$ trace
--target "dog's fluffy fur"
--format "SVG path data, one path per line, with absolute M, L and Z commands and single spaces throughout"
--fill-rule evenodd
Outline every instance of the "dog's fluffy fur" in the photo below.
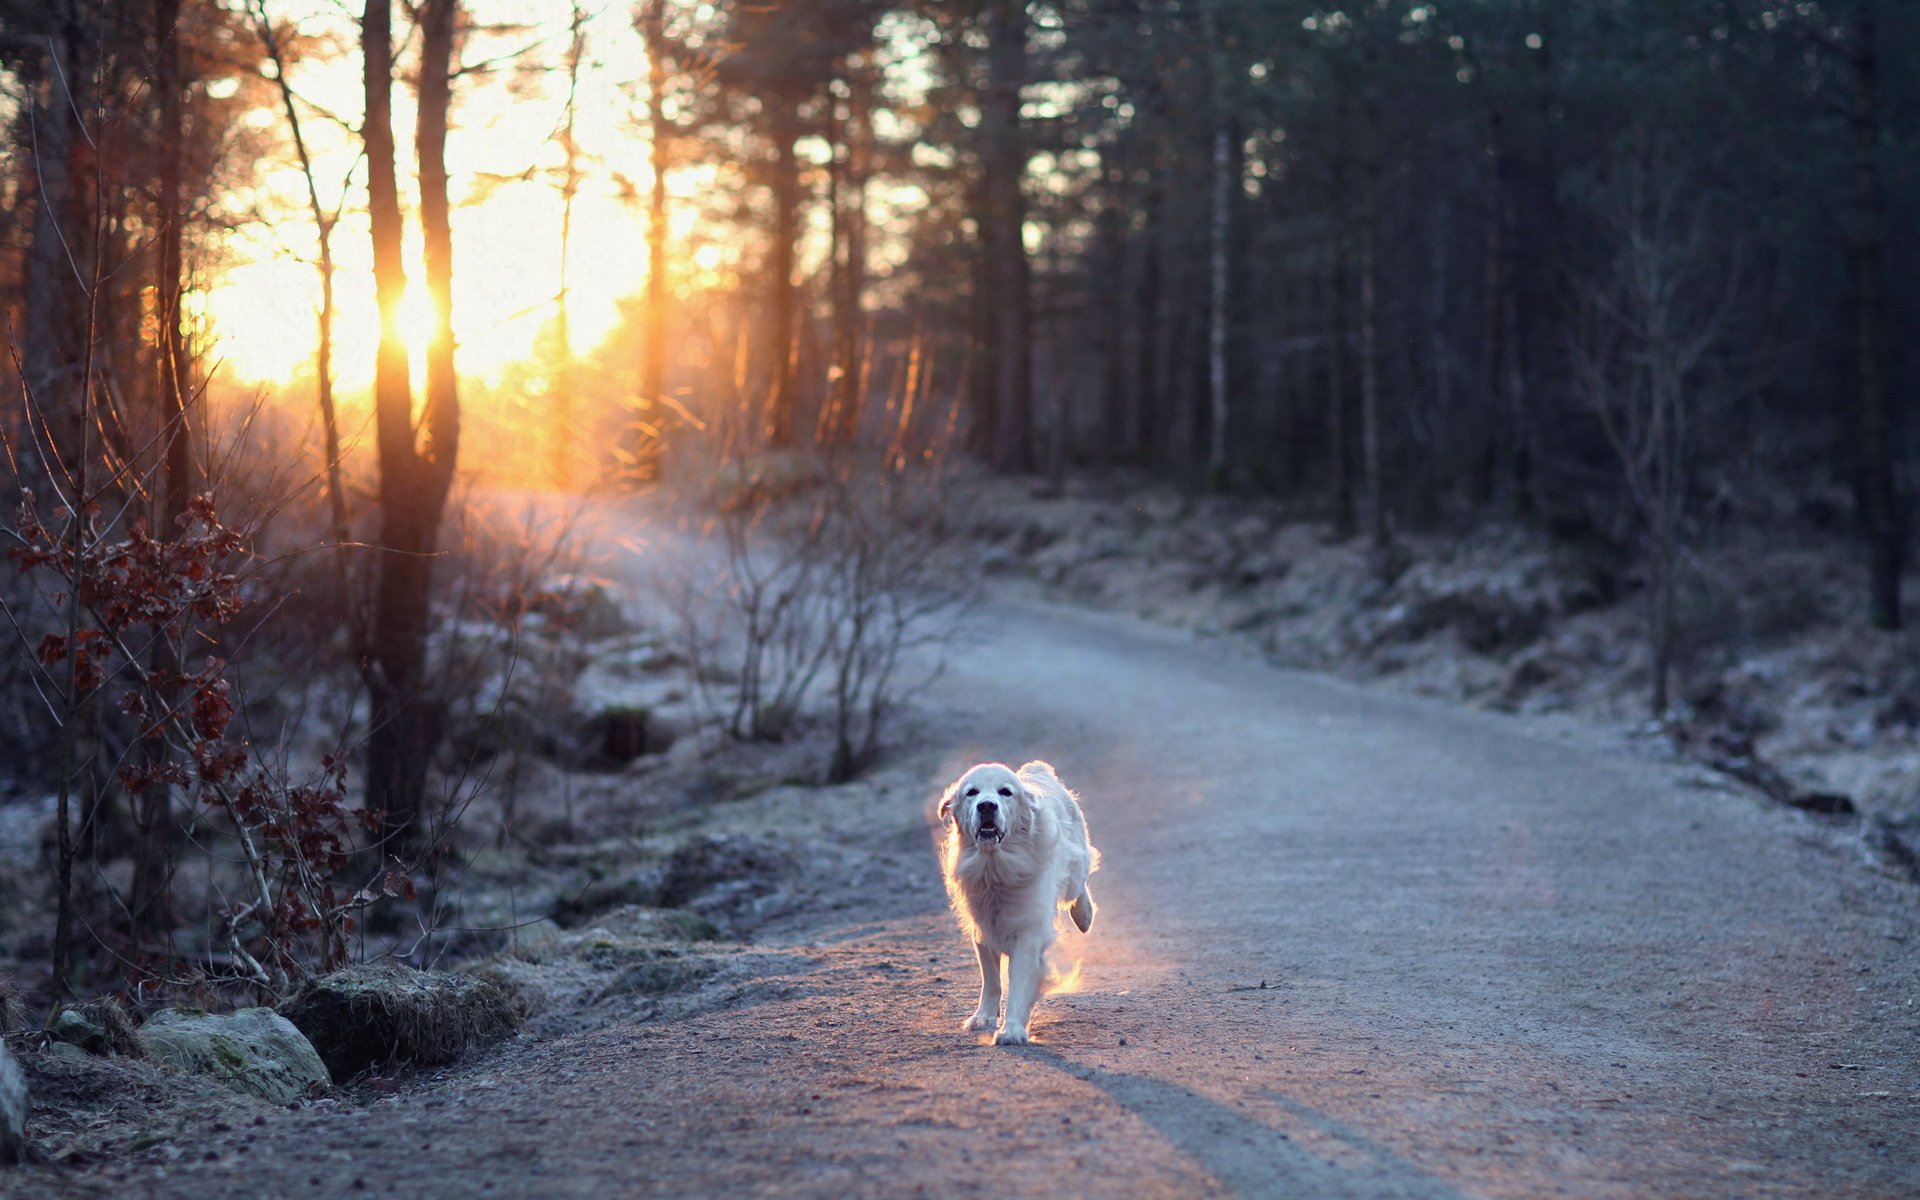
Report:
M 1016 771 L 1001 763 L 977 764 L 944 792 L 938 814 L 947 827 L 944 860 L 946 884 L 955 913 L 974 946 L 980 968 L 981 988 L 978 1008 L 962 1027 L 971 1032 L 998 1027 L 995 1044 L 1026 1044 L 1030 1014 L 1044 984 L 1047 951 L 1055 939 L 1057 910 L 1064 909 L 1081 932 L 1090 930 L 1096 909 L 1086 881 L 1099 864 L 1079 803 L 1046 762 L 1033 761 Z M 1006 960 L 1005 1018 L 1001 1021 L 1001 959 Z

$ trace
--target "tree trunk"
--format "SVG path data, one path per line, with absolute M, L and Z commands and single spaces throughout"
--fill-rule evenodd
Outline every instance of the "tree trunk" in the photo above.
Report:
M 1356 527 L 1352 464 L 1354 460 L 1348 392 L 1350 345 L 1349 315 L 1351 286 L 1346 232 L 1343 227 L 1336 236 L 1334 271 L 1332 285 L 1332 314 L 1328 366 L 1328 426 L 1333 475 L 1331 482 L 1334 533 L 1341 539 L 1353 537 Z
M 1232 72 L 1218 26 L 1213 5 L 1201 8 L 1201 19 L 1209 53 L 1212 112 L 1211 178 L 1209 216 L 1208 389 L 1206 475 L 1208 486 L 1217 489 L 1225 487 L 1228 413 L 1228 351 L 1229 257 L 1232 232 L 1232 194 L 1236 163 L 1228 84 Z
M 1378 264 L 1377 260 L 1379 171 L 1377 165 L 1369 162 L 1364 171 L 1360 242 L 1360 307 L 1362 440 L 1364 456 L 1364 474 L 1371 540 L 1376 548 L 1384 548 L 1390 541 L 1382 473 L 1378 330 Z
M 1858 10 L 1853 57 L 1858 93 L 1849 115 L 1853 140 L 1857 230 L 1850 253 L 1855 323 L 1855 353 L 1859 392 L 1859 432 L 1862 457 L 1860 491 L 1863 524 L 1869 548 L 1869 619 L 1874 628 L 1893 631 L 1901 627 L 1901 576 L 1904 568 L 1906 531 L 1897 483 L 1898 435 L 1892 400 L 1885 381 L 1883 332 L 1885 317 L 1884 248 L 1889 215 L 1881 164 L 1882 123 L 1877 32 L 1872 3 L 1862 3 Z
M 562 213 L 559 250 L 559 278 L 555 314 L 555 343 L 559 360 L 551 380 L 555 402 L 551 422 L 551 472 L 555 485 L 565 491 L 573 487 L 576 423 L 574 354 L 571 341 L 569 268 L 575 203 L 582 179 L 576 131 L 578 90 L 585 50 L 585 23 L 587 14 L 577 1 L 572 5 L 569 48 L 566 59 L 567 87 L 561 135 L 564 157 L 561 183 Z
M 1480 504 L 1491 500 L 1498 490 L 1500 467 L 1506 457 L 1504 448 L 1503 357 L 1506 300 L 1509 276 L 1506 260 L 1506 166 L 1503 113 L 1498 107 L 1489 108 L 1486 146 L 1488 198 L 1484 230 L 1483 283 L 1484 292 L 1481 371 L 1480 455 L 1472 480 L 1472 499 Z
M 665 402 L 665 372 L 667 200 L 666 183 L 670 129 L 663 108 L 667 76 L 664 33 L 666 0 L 650 0 L 643 16 L 649 79 L 651 189 L 648 213 L 648 269 L 643 330 L 640 405 L 642 418 L 651 428 L 642 430 L 636 468 L 640 478 L 654 478 L 667 430 L 669 408 Z
M 155 533 L 162 541 L 176 540 L 194 486 L 190 439 L 187 434 L 186 405 L 189 388 L 189 364 L 181 323 L 183 259 L 182 228 L 183 83 L 177 33 L 180 0 L 155 0 L 154 15 L 155 89 L 159 103 L 159 167 L 156 198 L 158 248 L 156 290 L 160 417 L 162 424 L 162 500 Z M 150 949 L 167 956 L 171 949 L 172 786 L 163 780 L 165 763 L 172 754 L 163 733 L 157 731 L 147 739 L 143 754 L 154 780 L 138 800 L 139 851 L 136 856 L 130 917 L 135 951 Z M 163 636 L 152 647 L 151 670 L 162 681 L 179 673 L 178 649 Z M 160 682 L 155 693 L 162 710 L 174 706 L 176 690 Z
M 458 408 L 451 329 L 451 246 L 444 153 L 456 3 L 452 0 L 426 0 L 420 10 L 422 57 L 417 135 L 427 278 L 435 310 L 434 336 L 428 350 L 424 444 L 415 445 L 407 351 L 397 320 L 405 285 L 391 118 L 392 57 L 389 0 L 368 0 L 363 21 L 367 115 L 363 128 L 369 166 L 369 196 L 376 283 L 382 320 L 375 386 L 382 519 L 368 675 L 373 720 L 369 737 L 368 804 L 381 818 L 389 849 L 419 849 L 425 839 L 421 823 L 427 769 L 441 732 L 439 715 L 424 689 L 426 636 L 439 520 L 451 482 L 458 446 Z
M 797 103 L 784 97 L 770 97 L 767 102 L 775 107 L 772 126 L 775 154 L 772 183 L 774 225 L 769 268 L 770 305 L 766 351 L 770 373 L 765 426 L 768 444 L 778 447 L 791 446 L 795 436 L 795 411 L 794 363 L 796 343 L 796 286 L 793 278 L 799 229 L 800 175 L 794 144 L 799 135 Z
M 984 240 L 995 289 L 995 310 L 990 314 L 995 401 L 998 418 L 996 465 L 1012 472 L 1030 472 L 1034 467 L 1030 274 L 1024 241 L 1026 208 L 1022 185 L 1027 156 L 1020 124 L 1020 91 L 1026 76 L 1027 11 L 1024 0 L 990 0 L 987 21 L 987 88 L 981 106 L 982 168 L 986 204 Z
M 86 135 L 78 125 L 89 101 L 74 91 L 89 79 L 90 67 L 84 56 L 90 44 L 70 3 L 58 2 L 60 36 L 49 39 L 43 64 L 45 101 L 37 101 L 31 127 L 31 174 L 35 187 L 31 240 L 26 262 L 24 339 L 20 345 L 24 382 L 46 424 L 46 437 L 28 437 L 24 443 L 35 447 L 44 476 L 68 490 L 77 476 L 75 460 L 61 458 L 80 442 L 81 409 L 88 402 L 75 385 L 79 365 L 88 351 L 87 286 L 96 266 L 95 221 L 84 178 L 75 178 L 76 148 Z
M 1210 263 L 1208 357 L 1209 413 L 1207 476 L 1209 487 L 1220 488 L 1225 485 L 1228 412 L 1228 296 L 1231 199 L 1229 171 L 1232 161 L 1232 135 L 1224 113 L 1217 113 L 1212 148 L 1213 175 L 1210 220 Z
M 864 395 L 864 306 L 867 254 L 866 202 L 872 143 L 871 109 L 873 83 L 864 53 L 855 56 L 848 72 L 849 98 L 844 134 L 847 156 L 842 180 L 843 200 L 839 215 L 843 232 L 844 258 L 840 265 L 836 303 L 835 395 L 832 400 L 833 423 L 828 437 L 831 443 L 845 442 L 857 434 Z
M 1165 292 L 1165 274 L 1161 248 L 1165 237 L 1165 190 L 1158 171 L 1154 170 L 1147 188 L 1139 246 L 1141 282 L 1134 310 L 1137 316 L 1134 332 L 1137 348 L 1137 363 L 1131 385 L 1127 449 L 1132 462 L 1143 465 L 1153 462 L 1158 445 L 1164 393 L 1162 383 Z

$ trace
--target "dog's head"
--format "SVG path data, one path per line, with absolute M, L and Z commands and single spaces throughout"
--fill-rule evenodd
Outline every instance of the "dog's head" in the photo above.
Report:
M 1033 800 L 1013 769 L 997 762 L 972 767 L 945 792 L 940 807 L 940 818 L 953 822 L 961 837 L 982 848 L 997 847 L 1010 834 L 1025 827 Z

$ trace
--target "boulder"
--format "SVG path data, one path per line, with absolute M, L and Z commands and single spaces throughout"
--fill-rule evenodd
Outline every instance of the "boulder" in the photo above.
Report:
M 517 996 L 495 980 L 460 975 L 418 971 L 394 962 L 359 965 L 306 981 L 279 1006 L 279 1012 L 309 1038 L 336 1077 L 345 1078 L 372 1066 L 389 1064 L 438 1065 L 455 1061 L 470 1050 L 519 1030 L 527 1015 Z
M 153 1015 L 137 1031 L 141 1046 L 150 1057 L 174 1068 L 211 1078 L 234 1090 L 281 1105 L 306 1094 L 315 1084 L 323 1088 L 332 1085 L 328 1070 L 308 1039 L 292 1024 L 269 1008 L 248 1008 L 226 1016 L 188 1009 L 167 1009 Z
M 4 1043 L 0 1043 L 0 1167 L 24 1162 L 27 1140 L 27 1122 L 30 1109 L 26 1080 L 23 1071 Z

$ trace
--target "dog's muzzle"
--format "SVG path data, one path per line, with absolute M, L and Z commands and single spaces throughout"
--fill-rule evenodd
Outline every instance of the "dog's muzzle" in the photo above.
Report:
M 976 813 L 978 821 L 974 835 L 977 841 L 992 840 L 996 845 L 1005 839 L 1006 829 L 998 823 L 998 806 L 991 802 L 982 802 L 977 806 Z

